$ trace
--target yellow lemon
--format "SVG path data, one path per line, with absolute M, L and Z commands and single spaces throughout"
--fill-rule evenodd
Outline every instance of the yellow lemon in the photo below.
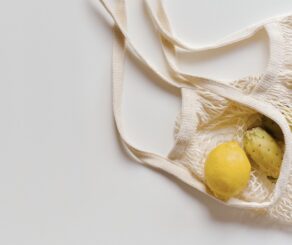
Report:
M 237 195 L 247 186 L 250 176 L 251 166 L 247 156 L 244 151 L 237 142 L 231 141 L 219 145 L 215 148 L 208 154 L 207 159 L 205 165 L 205 180 L 207 185 L 216 197 L 225 200 Z

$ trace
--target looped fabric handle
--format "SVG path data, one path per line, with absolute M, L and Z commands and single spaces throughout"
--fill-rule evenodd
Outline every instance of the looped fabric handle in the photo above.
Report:
M 113 54 L 113 107 L 116 124 L 121 140 L 126 148 L 138 161 L 155 168 L 163 170 L 167 172 L 193 187 L 208 195 L 216 200 L 222 202 L 206 192 L 205 185 L 199 181 L 185 168 L 179 165 L 168 158 L 152 153 L 143 151 L 135 147 L 127 140 L 122 126 L 121 117 L 121 111 L 122 93 L 124 69 L 125 53 L 125 38 L 130 47 L 130 51 L 146 66 L 166 82 L 176 87 L 194 89 L 196 86 L 183 84 L 179 82 L 172 82 L 161 73 L 148 61 L 142 56 L 134 46 L 128 36 L 126 30 L 126 19 L 125 0 L 116 0 L 116 10 L 114 13 L 109 6 L 104 0 L 100 0 L 103 5 L 113 18 L 115 22 L 114 30 L 116 37 L 114 41 Z M 196 79 L 197 84 L 213 92 L 226 98 L 247 106 L 258 111 L 275 120 L 279 125 L 283 131 L 286 145 L 280 176 L 273 192 L 271 200 L 260 203 L 254 202 L 246 202 L 234 198 L 224 203 L 228 205 L 246 208 L 265 208 L 275 203 L 281 195 L 286 184 L 291 165 L 292 136 L 287 122 L 281 113 L 272 106 L 266 103 L 257 100 L 251 96 L 245 95 L 240 91 L 225 84 L 207 79 Z M 170 47 L 173 48 L 172 42 Z
M 131 144 L 127 138 L 123 129 L 122 120 L 122 103 L 123 81 L 124 74 L 125 52 L 125 38 L 117 27 L 118 26 L 114 26 L 114 30 L 115 38 L 113 44 L 113 111 L 117 129 L 121 140 L 124 146 L 133 157 L 140 162 L 155 168 L 163 170 L 172 175 L 176 177 L 187 184 L 199 190 L 204 191 L 205 189 L 204 185 L 199 181 L 188 171 L 182 167 L 178 166 L 169 159 L 165 157 L 152 153 L 141 150 Z M 126 24 L 125 4 L 123 0 L 118 0 L 116 4 L 116 12 L 117 20 L 124 25 Z
M 192 45 L 185 42 L 179 38 L 171 31 L 167 28 L 165 26 L 164 20 L 159 18 L 154 12 L 148 0 L 144 0 L 146 7 L 155 27 L 159 32 L 163 38 L 170 42 L 177 47 L 181 48 L 183 50 L 190 52 L 196 52 L 216 49 L 222 47 L 239 42 L 252 36 L 260 29 L 264 26 L 263 25 L 276 20 L 277 19 L 282 18 L 287 15 L 283 15 L 264 20 L 264 21 L 257 23 L 242 30 L 232 33 L 212 44 L 201 46 Z M 158 8 L 164 12 L 163 0 L 157 0 Z M 158 15 L 160 11 L 159 10 Z

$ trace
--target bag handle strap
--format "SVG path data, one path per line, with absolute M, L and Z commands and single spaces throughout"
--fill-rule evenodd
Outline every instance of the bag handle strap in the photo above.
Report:
M 163 5 L 162 0 L 157 0 L 157 14 L 154 14 L 153 11 L 148 2 L 148 0 L 144 0 L 146 5 L 150 16 L 154 25 L 157 29 L 160 36 L 162 49 L 170 74 L 176 79 L 186 83 L 188 82 L 193 84 L 204 83 L 208 84 L 209 83 L 216 84 L 230 89 L 234 89 L 232 86 L 223 81 L 217 80 L 212 79 L 207 77 L 203 77 L 184 72 L 180 70 L 177 64 L 176 56 L 177 48 L 181 48 L 191 52 L 197 52 L 203 50 L 207 50 L 214 49 L 235 43 L 247 38 L 255 34 L 258 30 L 263 29 L 267 29 L 265 25 L 259 24 L 255 25 L 234 33 L 212 45 L 195 48 L 190 48 L 186 45 L 182 45 L 183 42 L 177 39 L 174 34 L 168 18 L 167 14 Z M 269 59 L 269 66 L 271 62 L 271 58 Z M 271 41 L 270 43 L 270 49 L 272 48 Z
M 173 87 L 179 88 L 186 87 L 192 87 L 187 85 L 183 85 L 177 82 L 166 76 L 157 69 L 155 67 L 151 62 L 151 61 L 142 56 L 138 49 L 136 48 L 127 32 L 127 30 L 125 24 L 120 19 L 120 15 L 124 15 L 121 11 L 119 12 L 113 11 L 112 7 L 104 0 L 100 0 L 100 2 L 109 15 L 111 16 L 115 23 L 116 27 L 121 33 L 127 41 L 127 46 L 132 54 L 133 54 L 141 64 L 147 68 L 152 72 L 159 78 L 167 84 Z M 115 0 L 118 1 L 120 0 Z
M 114 32 L 115 36 L 113 44 L 113 72 L 113 109 L 114 117 L 117 129 L 120 139 L 123 144 L 125 148 L 135 159 L 144 164 L 152 167 L 158 169 L 163 170 L 172 175 L 176 177 L 187 184 L 199 190 L 204 191 L 205 188 L 203 184 L 195 178 L 189 171 L 173 162 L 173 161 L 165 157 L 149 152 L 141 150 L 134 146 L 126 137 L 122 122 L 122 105 L 123 83 L 124 74 L 125 52 L 125 38 L 117 26 L 114 26 Z M 125 3 L 124 0 L 117 0 L 116 3 L 115 11 L 118 21 L 124 25 L 126 25 Z
M 209 83 L 219 87 L 228 88 L 233 90 L 237 90 L 236 88 L 232 88 L 228 85 L 223 83 L 224 82 L 217 81 L 202 77 L 194 76 L 193 75 L 180 73 L 177 68 L 173 65 L 171 70 L 174 70 L 173 74 L 172 74 L 175 79 L 172 79 L 159 71 L 151 62 L 151 61 L 144 57 L 135 46 L 132 40 L 128 34 L 127 30 L 123 23 L 119 19 L 118 15 L 114 12 L 108 3 L 104 0 L 99 0 L 105 9 L 112 18 L 114 20 L 115 24 L 127 41 L 127 46 L 129 50 L 137 59 L 141 64 L 147 68 L 163 81 L 169 85 L 173 87 L 180 88 L 184 88 L 195 89 L 198 85 L 204 86 L 205 83 Z M 174 54 L 170 53 L 175 51 L 173 50 L 170 52 L 168 52 L 168 60 L 172 60 L 171 56 Z M 173 49 L 173 44 L 169 42 L 169 49 Z M 239 89 L 237 92 L 240 93 Z
M 124 63 L 123 57 L 125 50 L 125 44 L 121 42 L 127 39 L 127 43 L 130 48 L 130 50 L 143 65 L 149 68 L 161 79 L 167 83 L 181 88 L 182 104 L 180 119 L 181 122 L 179 131 L 174 145 L 168 156 L 173 161 L 179 159 L 187 146 L 192 134 L 186 132 L 195 132 L 198 120 L 197 113 L 200 108 L 195 90 L 191 89 L 187 89 L 178 83 L 174 84 L 167 78 L 157 70 L 156 70 L 154 66 L 142 56 L 132 43 L 126 31 L 126 16 L 125 7 L 119 7 L 120 11 L 113 11 L 106 1 L 101 0 L 101 2 L 107 11 L 113 18 L 115 22 L 115 29 L 116 37 L 120 42 L 119 44 L 115 39 L 114 44 L 113 70 L 114 76 L 113 75 L 114 84 L 119 84 L 119 88 L 114 87 L 114 111 L 116 111 L 115 118 L 117 126 L 122 130 L 121 123 L 121 109 L 120 109 L 122 97 L 122 75 L 119 77 L 115 77 L 123 71 L 123 66 L 119 65 Z M 117 66 L 121 66 L 117 70 Z M 120 135 L 124 136 L 121 132 Z M 120 5 L 123 3 L 117 3 Z
M 158 17 L 159 13 L 156 15 L 148 0 L 144 0 L 145 5 L 151 18 L 153 22 L 155 27 L 164 39 L 170 42 L 176 46 L 187 52 L 196 52 L 216 49 L 225 46 L 227 46 L 246 39 L 252 36 L 264 26 L 264 25 L 277 19 L 282 18 L 289 14 L 286 14 L 270 18 L 260 22 L 238 31 L 232 33 L 219 40 L 212 44 L 199 46 L 197 45 L 189 44 L 183 41 L 175 34 L 168 29 L 165 24 L 165 20 Z M 162 0 L 157 0 L 158 8 L 161 8 L 165 13 L 165 8 Z

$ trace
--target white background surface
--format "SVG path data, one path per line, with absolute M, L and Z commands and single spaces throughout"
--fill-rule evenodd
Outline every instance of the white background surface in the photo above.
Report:
M 106 245 L 217 244 L 292 244 L 292 232 L 278 225 L 270 225 L 260 218 L 252 219 L 246 214 L 216 203 L 170 177 L 139 165 L 126 155 L 117 141 L 113 122 L 111 106 L 111 62 L 112 44 L 111 21 L 98 2 L 83 0 L 25 0 L 2 1 L 0 3 L 0 138 L 0 244 L 11 245 L 60 245 Z M 253 23 L 274 15 L 292 11 L 292 0 L 208 0 L 168 0 L 166 5 L 174 27 L 179 36 L 190 42 L 200 44 L 211 43 L 223 36 Z M 164 86 L 153 77 L 146 74 L 131 58 L 127 64 L 124 111 L 125 126 L 132 141 L 148 150 L 166 154 L 172 145 L 172 134 L 174 121 L 180 105 L 179 93 Z M 189 63 L 184 68 L 200 75 L 207 75 L 222 79 L 234 79 L 248 74 L 261 72 L 265 67 L 268 57 L 268 41 L 265 33 L 260 32 L 256 37 L 229 48 L 211 52 L 204 52 L 192 57 L 184 57 L 181 64 Z M 160 66 L 163 60 L 156 37 L 140 0 L 128 0 L 130 34 L 141 52 Z

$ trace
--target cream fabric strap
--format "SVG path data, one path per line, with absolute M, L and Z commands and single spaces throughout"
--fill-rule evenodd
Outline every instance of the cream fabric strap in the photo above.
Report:
M 183 168 L 178 166 L 171 162 L 168 158 L 160 156 L 156 154 L 151 153 L 140 150 L 132 145 L 127 139 L 123 129 L 121 113 L 122 113 L 122 100 L 123 80 L 124 72 L 125 50 L 125 39 L 118 28 L 115 25 L 114 29 L 115 37 L 113 47 L 113 108 L 115 120 L 118 132 L 121 140 L 125 147 L 133 157 L 142 163 L 146 164 L 152 167 L 163 170 L 170 174 L 175 176 L 184 182 L 193 187 L 202 191 L 205 189 L 204 185 L 192 176 L 190 172 L 187 171 Z M 125 4 L 123 0 L 118 0 L 116 4 L 116 15 L 118 16 L 117 20 L 125 25 L 126 25 Z
M 179 161 L 179 160 L 183 155 L 190 142 L 193 135 L 196 131 L 198 123 L 198 115 L 200 107 L 199 101 L 199 97 L 195 90 L 188 89 L 182 88 L 181 90 L 182 102 L 182 106 L 179 121 L 180 121 L 180 125 L 176 134 L 176 140 L 175 144 L 173 148 L 170 152 L 168 156 L 170 159 Z
M 176 56 L 176 47 L 174 43 L 168 39 L 165 39 L 160 29 L 158 29 L 159 35 L 160 33 L 162 47 L 164 52 L 163 52 L 167 62 L 167 64 L 172 76 L 177 79 L 184 82 L 189 82 L 197 84 L 213 84 L 217 86 L 223 87 L 229 90 L 234 89 L 229 85 L 221 81 L 215 81 L 212 79 L 191 74 L 183 72 L 181 72 L 177 65 Z M 262 80 L 265 80 L 265 84 L 267 80 L 273 80 L 276 75 L 275 69 L 278 69 L 279 63 L 278 61 L 272 58 L 278 50 L 275 50 L 274 45 L 273 45 L 279 35 L 277 32 L 279 28 L 273 28 L 274 23 L 269 25 L 256 25 L 242 30 L 242 32 L 237 32 L 236 34 L 232 34 L 233 40 L 226 43 L 223 41 L 222 43 L 218 42 L 218 44 L 211 47 L 213 48 L 222 47 L 228 45 L 230 45 L 241 40 L 246 39 L 261 29 L 265 29 L 269 35 L 270 40 L 272 38 L 274 42 L 270 42 L 270 50 L 271 56 L 264 76 Z M 157 0 L 158 8 L 157 12 L 158 17 L 153 17 L 152 9 L 148 6 L 149 11 L 153 21 L 158 19 L 161 28 L 170 35 L 172 34 L 172 30 L 167 16 L 163 6 L 161 0 Z M 208 47 L 201 47 L 200 50 L 204 50 L 208 49 Z M 235 39 L 237 33 L 239 36 L 239 40 Z M 248 35 L 243 35 L 242 33 L 246 34 L 247 32 L 248 29 Z M 199 51 L 193 50 L 190 52 L 197 52 Z M 271 69 L 274 72 L 270 72 Z
M 255 24 L 244 29 L 233 33 L 216 42 L 212 44 L 201 46 L 196 46 L 185 42 L 178 38 L 174 33 L 169 31 L 165 26 L 163 22 L 164 20 L 159 19 L 155 14 L 148 0 L 144 0 L 150 16 L 155 26 L 163 37 L 174 45 L 184 50 L 196 52 L 201 51 L 215 49 L 231 44 L 235 43 L 248 38 L 255 34 L 258 30 L 262 28 L 263 25 L 281 18 L 289 14 L 286 14 L 270 18 Z M 157 2 L 160 8 L 164 9 L 163 1 L 159 0 Z
M 124 68 L 125 50 L 125 38 L 130 47 L 130 51 L 137 57 L 140 62 L 145 65 L 166 82 L 174 86 L 182 88 L 183 100 L 185 91 L 190 89 L 194 89 L 196 85 L 202 86 L 217 94 L 229 99 L 248 106 L 274 119 L 283 130 L 286 144 L 286 151 L 284 155 L 281 172 L 274 191 L 273 196 L 270 202 L 257 203 L 255 202 L 247 202 L 236 199 L 231 199 L 224 204 L 248 208 L 258 208 L 267 207 L 276 202 L 281 195 L 283 188 L 286 184 L 288 175 L 291 168 L 291 162 L 292 136 L 288 125 L 282 114 L 269 104 L 259 101 L 252 97 L 241 93 L 240 91 L 225 84 L 215 81 L 181 73 L 177 68 L 173 58 L 174 53 L 170 53 L 166 56 L 169 63 L 171 62 L 173 74 L 177 77 L 182 78 L 183 81 L 171 81 L 154 67 L 151 63 L 142 57 L 129 38 L 126 31 L 126 21 L 125 2 L 122 0 L 116 0 L 116 10 L 114 13 L 109 6 L 104 0 L 100 0 L 103 5 L 113 18 L 116 24 L 114 29 L 116 37 L 114 41 L 113 66 L 113 98 L 114 114 L 118 131 L 121 139 L 123 143 L 130 153 L 139 161 L 155 168 L 161 169 L 175 176 L 184 182 L 203 192 L 218 201 L 217 199 L 210 195 L 205 190 L 205 186 L 192 175 L 189 171 L 170 160 L 171 157 L 182 152 L 178 149 L 184 145 L 184 143 L 177 142 L 174 148 L 171 152 L 168 158 L 164 157 L 148 152 L 141 151 L 130 144 L 125 135 L 122 127 L 121 116 L 121 111 L 122 89 Z M 187 132 L 189 128 L 197 124 L 186 123 L 186 127 L 181 128 Z M 185 118 L 188 116 L 187 110 L 194 105 L 187 104 L 184 108 L 186 112 Z M 169 48 L 174 49 L 173 43 L 169 43 Z M 195 116 L 190 120 L 198 120 Z M 242 34 L 238 36 L 242 39 Z M 180 138 L 181 142 L 185 141 Z M 195 81 L 195 85 L 191 84 Z M 237 41 L 234 38 L 233 42 Z

